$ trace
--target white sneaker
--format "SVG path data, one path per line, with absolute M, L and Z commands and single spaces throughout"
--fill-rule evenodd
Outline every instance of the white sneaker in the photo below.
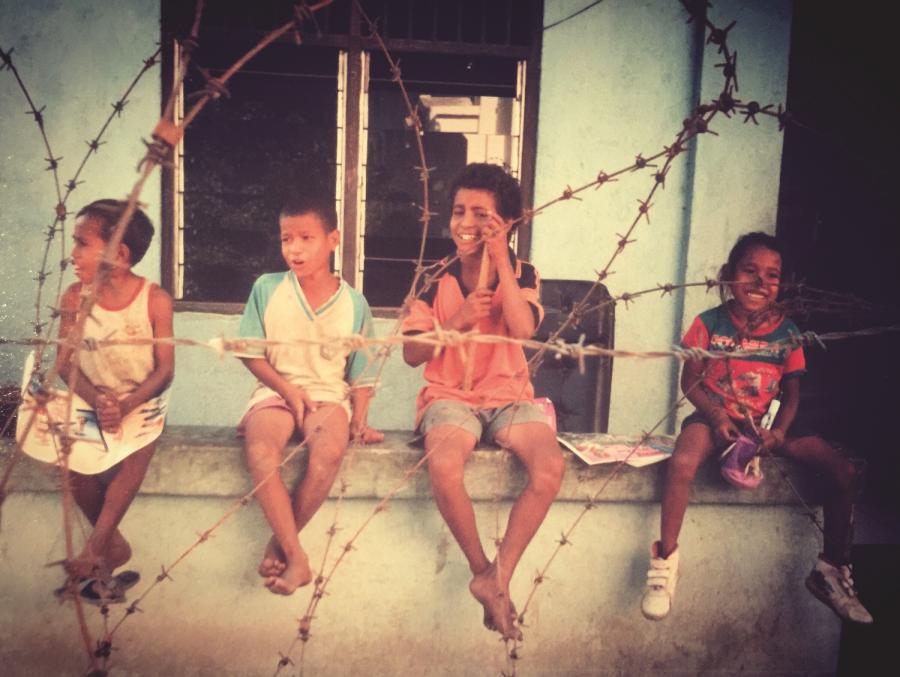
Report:
M 814 596 L 828 606 L 842 619 L 864 624 L 873 623 L 873 618 L 859 600 L 855 589 L 850 565 L 835 566 L 826 561 L 820 555 L 814 568 L 806 579 L 806 587 Z
M 665 559 L 659 556 L 660 543 L 656 540 L 651 547 L 651 556 L 650 567 L 647 574 L 647 583 L 641 603 L 641 610 L 644 616 L 651 620 L 660 620 L 666 617 L 670 612 L 677 582 L 679 553 L 677 548 Z

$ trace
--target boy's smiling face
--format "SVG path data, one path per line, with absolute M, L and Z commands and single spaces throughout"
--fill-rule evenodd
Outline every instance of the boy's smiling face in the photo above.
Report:
M 466 188 L 459 188 L 454 197 L 450 221 L 450 231 L 455 245 L 460 256 L 467 256 L 479 252 L 482 246 L 482 229 L 492 226 L 492 215 L 497 213 L 495 194 L 491 191 L 482 189 Z
M 330 257 L 338 245 L 339 235 L 337 230 L 327 232 L 325 222 L 314 212 L 308 212 L 301 215 L 283 216 L 280 220 L 281 246 L 282 255 L 287 265 L 296 275 L 299 280 L 325 274 L 330 274 Z

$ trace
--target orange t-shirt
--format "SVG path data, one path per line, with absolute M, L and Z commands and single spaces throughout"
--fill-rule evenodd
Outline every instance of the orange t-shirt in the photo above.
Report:
M 531 401 L 535 396 L 522 346 L 504 342 L 493 344 L 475 344 L 472 390 L 464 390 L 462 386 L 465 374 L 467 346 L 445 348 L 427 363 L 424 374 L 427 384 L 417 395 L 417 424 L 427 406 L 435 400 L 446 399 L 460 401 L 480 409 L 500 407 L 519 400 Z M 444 326 L 459 309 L 469 291 L 463 287 L 461 263 L 457 260 L 426 290 L 413 303 L 409 314 L 402 323 L 401 332 L 407 334 L 433 331 L 436 326 Z M 539 275 L 531 264 L 521 260 L 510 250 L 509 254 L 522 295 L 533 308 L 536 328 L 543 317 L 543 310 L 539 298 Z M 509 336 L 509 329 L 503 317 L 501 296 L 495 284 L 491 314 L 479 323 L 477 330 L 484 334 Z M 424 272 L 423 279 L 446 264 L 443 260 Z

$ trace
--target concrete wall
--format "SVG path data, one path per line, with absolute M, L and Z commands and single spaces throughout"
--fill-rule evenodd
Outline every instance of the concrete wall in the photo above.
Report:
M 691 507 L 682 542 L 684 569 L 672 618 L 656 624 L 642 618 L 638 604 L 646 570 L 646 547 L 655 534 L 656 505 L 606 504 L 592 512 L 555 563 L 528 614 L 517 675 L 677 674 L 832 674 L 836 664 L 839 621 L 807 593 L 802 583 L 815 554 L 815 535 L 804 518 L 785 508 Z M 480 610 L 468 593 L 469 569 L 431 502 L 398 500 L 364 532 L 357 549 L 339 570 L 313 624 L 305 675 L 498 675 L 505 666 L 503 645 L 481 625 Z M 127 621 L 117 637 L 112 675 L 270 675 L 293 639 L 310 597 L 306 590 L 284 599 L 265 590 L 254 570 L 268 536 L 264 520 L 255 505 L 237 514 L 140 606 L 145 610 Z M 58 568 L 43 568 L 43 564 L 63 556 L 59 499 L 51 494 L 13 494 L 4 507 L 0 592 L 5 603 L 0 607 L 0 654 L 6 675 L 79 675 L 86 666 L 71 603 L 59 607 L 50 592 L 64 580 Z M 139 497 L 122 524 L 137 553 L 130 565 L 150 578 L 172 561 L 232 504 L 226 499 Z M 561 530 L 576 518 L 580 505 L 557 503 L 523 559 L 512 587 L 513 600 L 522 605 L 534 571 L 545 563 Z M 319 568 L 334 505 L 329 502 L 309 526 L 303 541 Z M 373 511 L 374 501 L 351 501 L 341 508 L 342 539 Z M 478 504 L 477 515 L 488 536 L 497 512 L 491 504 Z M 95 634 L 102 628 L 99 614 L 92 607 L 87 611 Z M 123 613 L 120 606 L 111 615 L 115 622 Z M 282 674 L 299 674 L 297 666 Z
M 568 469 L 560 495 L 521 561 L 511 587 L 512 598 L 522 610 L 535 572 L 546 564 L 561 534 L 582 514 L 585 497 L 605 486 L 596 507 L 585 515 L 553 563 L 528 610 L 516 675 L 772 674 L 817 675 L 834 673 L 841 623 L 802 586 L 818 549 L 818 536 L 773 468 L 765 464 L 766 480 L 758 492 L 740 492 L 725 485 L 713 468 L 698 477 L 680 542 L 682 565 L 674 612 L 665 622 L 647 622 L 638 610 L 650 543 L 656 534 L 663 465 L 625 469 L 610 481 L 610 466 L 588 468 L 567 453 Z M 503 645 L 481 625 L 481 611 L 468 592 L 469 568 L 431 501 L 427 475 L 414 475 L 384 512 L 375 515 L 337 571 L 318 610 L 306 652 L 305 675 L 497 675 L 506 668 Z M 255 570 L 269 532 L 257 505 L 238 510 L 202 545 L 171 570 L 171 578 L 148 595 L 116 635 L 111 675 L 272 675 L 280 652 L 287 652 L 310 597 L 308 589 L 284 599 L 265 591 Z M 82 674 L 85 663 L 70 602 L 60 608 L 50 593 L 64 579 L 59 569 L 42 565 L 65 556 L 60 504 L 48 467 L 25 459 L 4 507 L 0 542 L 0 660 L 7 675 Z M 224 514 L 249 487 L 239 446 L 226 431 L 194 432 L 170 428 L 150 468 L 143 489 L 121 524 L 136 553 L 127 568 L 140 570 L 145 580 L 129 594 L 130 602 Z M 344 469 L 349 498 L 340 505 L 331 498 L 300 536 L 316 570 L 330 571 L 336 553 L 373 513 L 377 500 L 393 488 L 422 452 L 407 447 L 403 436 L 391 436 L 384 444 L 359 450 Z M 523 468 L 495 450 L 476 451 L 465 473 L 487 552 L 525 478 Z M 336 545 L 325 558 L 326 532 L 335 520 L 339 528 Z M 791 472 L 809 501 L 809 475 Z M 86 614 L 96 635 L 103 625 L 96 608 Z M 292 462 L 285 474 L 290 483 L 302 463 Z M 123 615 L 120 605 L 111 608 L 113 624 Z M 0 454 L 12 447 L 0 441 Z
M 647 0 L 631 2 L 605 2 L 544 33 L 536 187 L 538 205 L 560 195 L 566 185 L 579 186 L 593 180 L 601 169 L 608 172 L 630 165 L 638 153 L 648 157 L 670 144 L 697 102 L 715 99 L 722 88 L 721 70 L 713 67 L 724 60 L 711 46 L 703 48 L 680 3 Z M 680 156 L 651 203 L 650 224 L 642 220 L 634 234 L 636 239 L 614 263 L 607 285 L 613 294 L 653 287 L 660 283 L 694 281 L 714 276 L 738 234 L 755 228 L 774 232 L 782 142 L 775 121 L 761 118 L 759 126 L 719 116 L 711 126 L 719 135 L 701 136 L 693 153 Z M 532 259 L 544 276 L 594 280 L 613 252 L 653 183 L 652 170 L 631 174 L 556 207 L 535 219 Z M 739 98 L 768 104 L 785 101 L 790 33 L 790 2 L 783 0 L 748 1 L 726 0 L 713 3 L 709 17 L 720 28 L 738 20 L 729 34 L 729 46 L 738 53 Z M 609 430 L 645 429 L 666 413 L 676 392 L 677 366 L 672 361 L 617 360 L 614 366 Z M 629 306 L 617 305 L 616 346 L 636 350 L 666 350 L 676 343 L 696 313 L 716 303 L 716 298 L 697 289 L 673 297 L 647 296 Z M 545 26 L 585 6 L 578 0 L 545 3 Z

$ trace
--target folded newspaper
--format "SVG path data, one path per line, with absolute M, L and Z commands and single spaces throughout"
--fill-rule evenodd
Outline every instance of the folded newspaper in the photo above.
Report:
M 71 452 L 68 459 L 69 469 L 84 474 L 98 474 L 113 466 L 159 437 L 164 426 L 168 401 L 168 391 L 150 399 L 124 417 L 117 431 L 102 432 L 95 412 L 89 404 L 75 394 L 71 394 L 71 407 L 68 402 L 69 392 L 51 387 L 45 394 L 50 398 L 41 398 L 42 405 L 35 399 L 35 393 L 40 390 L 40 383 L 32 379 L 34 354 L 26 360 L 23 380 L 22 401 L 18 410 L 16 438 L 24 453 L 40 461 L 62 465 L 63 436 L 67 436 L 71 442 Z
M 674 437 L 662 435 L 654 436 L 643 439 L 628 436 L 591 433 L 582 433 L 560 432 L 557 437 L 560 443 L 589 465 L 607 463 L 624 462 L 633 467 L 640 467 L 668 459 L 674 450 Z

